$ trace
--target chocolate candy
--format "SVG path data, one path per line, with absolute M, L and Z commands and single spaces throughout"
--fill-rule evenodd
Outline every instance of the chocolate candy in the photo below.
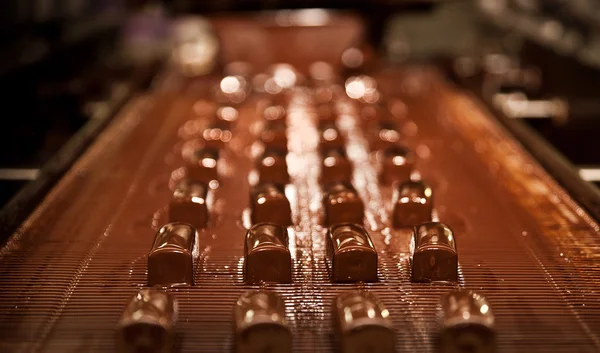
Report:
M 286 228 L 277 224 L 269 223 L 257 223 L 247 232 L 245 244 L 245 282 L 249 284 L 256 284 L 261 282 L 290 283 L 291 279 L 292 266 L 290 253 L 288 247 L 288 233 Z
M 277 125 L 276 126 L 272 126 L 261 132 L 260 137 L 260 141 L 262 142 L 266 149 L 273 149 L 282 151 L 287 153 L 288 150 L 287 145 L 287 139 L 285 126 Z
M 437 222 L 428 222 L 415 227 L 411 243 L 412 263 L 412 274 L 411 278 L 413 282 L 449 281 L 454 282 L 458 280 L 458 258 L 455 239 L 453 233 L 449 227 L 444 224 Z
M 222 106 L 217 109 L 215 116 L 216 120 L 215 121 L 215 126 L 219 127 L 225 130 L 230 130 L 234 126 L 237 121 L 239 117 L 239 113 L 237 109 L 233 107 L 229 106 Z
M 328 229 L 327 242 L 327 251 L 329 260 L 331 264 L 331 277 L 333 282 L 372 282 L 377 281 L 377 253 L 369 235 L 363 227 L 357 224 L 347 223 L 341 223 L 333 226 Z
M 230 130 L 229 124 L 221 120 L 215 120 L 203 131 L 202 136 L 205 143 L 206 147 L 217 150 L 223 149 L 226 143 L 230 141 L 232 137 L 232 133 Z
M 352 178 L 352 166 L 343 149 L 332 149 L 334 150 L 329 150 L 324 153 L 321 168 L 321 183 L 326 184 L 336 182 L 350 182 Z
M 330 226 L 339 223 L 351 223 L 362 224 L 364 216 L 364 205 L 357 192 L 351 184 L 347 182 L 333 182 L 335 183 L 326 184 L 324 188 L 323 207 L 325 212 L 324 224 Z
M 194 247 L 196 239 L 196 231 L 191 225 L 184 223 L 175 222 L 167 224 L 160 228 L 156 235 L 153 245 L 148 256 L 148 286 L 170 286 L 193 285 L 193 270 L 195 258 L 194 253 Z
M 166 353 L 171 352 L 173 343 L 174 332 L 173 328 L 175 323 L 176 311 L 175 301 L 169 294 L 164 291 L 156 289 L 142 289 L 136 296 L 132 298 L 122 315 L 117 328 L 116 349 L 118 353 L 136 353 L 140 352 L 159 353 Z
M 482 296 L 472 291 L 464 290 L 459 290 L 450 292 L 442 298 L 441 304 L 440 341 L 440 352 L 446 353 L 463 352 L 491 353 L 495 352 L 495 344 L 494 317 L 488 301 Z
M 343 150 L 345 146 L 345 140 L 338 129 L 331 125 L 329 125 L 320 131 L 319 151 L 323 154 L 331 149 Z
M 279 127 L 283 126 L 284 128 L 286 124 L 286 111 L 284 107 L 280 105 L 276 105 L 272 106 L 269 106 L 264 109 L 263 113 L 263 117 L 265 121 L 265 126 L 270 128 Z
M 187 176 L 190 180 L 203 182 L 207 184 L 214 180 L 218 180 L 217 164 L 218 160 L 218 151 L 210 148 L 201 148 L 195 150 L 190 157 L 187 163 Z
M 433 207 L 432 194 L 432 189 L 422 181 L 408 181 L 399 185 L 394 192 L 393 203 L 394 207 L 392 220 L 394 228 L 413 227 L 423 223 L 431 221 L 431 216 Z
M 261 353 L 266 352 L 289 353 L 292 351 L 292 339 L 290 330 L 285 315 L 285 305 L 280 296 L 273 292 L 265 291 L 250 291 L 243 294 L 236 303 L 234 310 L 234 322 L 236 353 Z
M 338 295 L 334 301 L 333 308 L 333 312 L 334 324 L 338 330 L 340 338 L 341 352 L 346 353 L 362 353 L 366 352 L 381 353 L 391 353 L 395 352 L 394 333 L 388 311 L 380 300 L 373 293 L 361 291 L 359 292 L 352 291 Z
M 285 155 L 282 151 L 277 150 L 267 149 L 263 154 L 257 163 L 257 169 L 259 173 L 259 179 L 260 183 L 270 182 L 282 185 L 289 183 L 289 177 Z
M 413 152 L 402 146 L 397 145 L 392 147 L 386 148 L 383 154 L 382 169 L 381 167 L 380 181 L 385 184 L 391 184 L 395 182 L 401 182 L 410 180 L 410 176 L 415 164 L 416 158 Z
M 387 121 L 378 121 L 371 130 L 370 133 L 369 143 L 371 150 L 375 151 L 384 150 L 390 147 L 397 145 L 400 140 L 400 134 L 396 123 L 392 121 Z
M 184 179 L 177 184 L 169 206 L 169 222 L 180 222 L 189 223 L 197 229 L 201 229 L 207 226 L 209 216 L 208 211 L 209 202 L 208 197 L 209 190 L 205 183 Z
M 284 226 L 288 226 L 292 224 L 291 217 L 291 209 L 290 204 L 284 193 L 283 186 L 273 183 L 260 183 L 252 189 L 250 197 L 251 213 L 251 219 L 253 224 L 268 222 L 278 224 Z

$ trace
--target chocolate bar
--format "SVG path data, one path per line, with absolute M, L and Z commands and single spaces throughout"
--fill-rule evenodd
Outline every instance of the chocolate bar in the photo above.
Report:
M 123 313 L 117 327 L 116 350 L 119 353 L 136 353 L 140 352 L 157 353 L 167 353 L 172 351 L 174 332 L 174 327 L 176 319 L 176 302 L 167 292 L 156 289 L 142 289 L 130 301 Z
M 209 190 L 206 183 L 184 179 L 176 185 L 169 207 L 169 222 L 181 222 L 188 223 L 197 229 L 201 229 L 206 227 L 209 219 Z
M 449 293 L 442 298 L 441 303 L 441 315 L 439 343 L 440 352 L 444 353 L 465 352 L 492 353 L 495 352 L 495 319 L 490 306 L 486 298 L 475 292 L 467 290 L 457 290 Z
M 339 223 L 350 223 L 363 224 L 364 212 L 364 206 L 362 201 L 357 192 L 354 188 L 351 183 L 345 182 L 336 182 L 324 185 L 323 209 L 324 207 L 324 225 L 329 226 Z
M 452 231 L 447 225 L 437 222 L 429 222 L 416 226 L 413 232 L 413 237 L 411 242 L 412 266 L 411 280 L 414 282 L 422 282 L 443 281 L 456 282 L 458 279 L 458 258 L 456 246 L 456 241 Z
M 289 353 L 292 351 L 292 338 L 289 326 L 285 317 L 285 304 L 281 297 L 274 292 L 266 291 L 250 291 L 243 294 L 236 303 L 234 310 L 234 328 L 236 353 L 259 353 L 266 352 Z
M 368 233 L 361 225 L 349 223 L 342 223 L 331 226 L 328 230 L 327 239 L 327 252 L 329 261 L 331 265 L 331 277 L 333 282 L 372 282 L 377 281 L 377 253 Z
M 291 207 L 289 202 L 285 195 L 283 186 L 275 183 L 260 183 L 251 190 L 250 200 L 251 210 L 251 219 L 253 224 L 262 223 L 274 223 L 284 226 L 288 226 L 292 224 L 291 215 Z
M 277 224 L 269 223 L 257 223 L 247 233 L 245 243 L 245 269 L 244 273 L 245 277 L 245 282 L 249 284 L 256 284 L 262 282 L 287 283 L 291 282 L 292 265 L 291 258 L 288 246 L 288 235 L 287 228 Z
M 432 189 L 428 185 L 421 181 L 406 181 L 399 185 L 394 191 L 393 202 L 394 207 L 392 221 L 394 228 L 413 227 L 423 223 L 431 221 L 431 217 L 433 208 Z
M 362 353 L 366 352 L 389 353 L 395 352 L 395 342 L 394 333 L 388 311 L 383 304 L 374 294 L 364 291 L 352 291 L 338 295 L 334 301 L 333 308 L 333 312 L 334 324 L 337 328 L 340 339 L 341 352 L 346 353 Z
M 195 259 L 194 256 L 194 247 L 197 235 L 195 228 L 186 223 L 173 222 L 167 224 L 160 228 L 156 235 L 154 242 L 148 256 L 148 286 L 164 286 L 168 287 L 172 286 L 193 285 L 193 271 Z

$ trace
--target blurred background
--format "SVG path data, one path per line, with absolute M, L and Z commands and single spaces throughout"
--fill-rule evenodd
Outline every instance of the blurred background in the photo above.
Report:
M 143 1 L 109 0 L 13 0 L 0 2 L 0 88 L 3 112 L 0 145 L 0 223 L 16 225 L 30 211 L 121 108 L 137 92 L 146 91 L 168 61 L 173 59 L 173 48 L 189 36 L 190 30 L 182 30 L 181 19 L 193 16 L 196 44 L 193 55 L 219 61 L 218 43 L 224 52 L 237 52 L 250 57 L 259 57 L 267 43 L 261 42 L 260 34 L 244 33 L 244 26 L 220 29 L 218 19 L 225 14 L 234 14 L 261 21 L 264 13 L 275 14 L 273 27 L 318 26 L 327 22 L 328 16 L 340 11 L 353 13 L 364 28 L 355 42 L 348 39 L 348 48 L 341 48 L 339 61 L 352 59 L 352 49 L 361 53 L 361 66 L 371 55 L 393 66 L 413 62 L 426 62 L 439 67 L 449 79 L 475 94 L 562 185 L 589 209 L 600 210 L 597 185 L 600 181 L 600 101 L 597 96 L 600 91 L 600 0 L 479 0 L 467 1 L 401 0 L 347 1 L 323 0 L 229 0 L 201 1 L 187 0 Z M 216 70 L 222 68 L 217 64 L 201 66 Z M 207 72 L 191 70 L 188 74 L 201 75 Z M 239 39 L 227 41 L 224 32 Z

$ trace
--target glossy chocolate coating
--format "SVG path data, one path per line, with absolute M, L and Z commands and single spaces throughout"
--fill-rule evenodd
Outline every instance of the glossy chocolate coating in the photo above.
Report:
M 263 117 L 265 122 L 265 126 L 269 128 L 282 127 L 280 126 L 286 127 L 286 111 L 284 107 L 280 105 L 272 105 L 265 108 L 263 112 Z
M 363 227 L 357 224 L 347 223 L 341 223 L 329 227 L 327 238 L 327 251 L 329 259 L 331 263 L 331 277 L 333 282 L 372 282 L 377 281 L 377 253 L 369 235 Z
M 495 319 L 490 306 L 486 298 L 472 291 L 466 290 L 457 290 L 449 293 L 442 298 L 441 304 L 440 341 L 440 351 L 444 353 L 460 353 L 464 352 L 487 353 L 491 353 L 495 352 L 495 336 L 494 325 Z
M 154 242 L 148 256 L 148 286 L 170 286 L 193 285 L 193 279 L 194 255 L 193 251 L 196 239 L 196 230 L 190 225 L 186 223 L 173 222 L 167 224 L 160 228 L 156 235 Z
M 327 184 L 337 182 L 350 182 L 352 178 L 352 165 L 350 161 L 347 157 L 343 149 L 332 149 L 326 151 L 323 155 L 321 166 L 321 184 Z
M 176 312 L 174 299 L 166 292 L 158 289 L 142 289 L 130 301 L 123 313 L 117 327 L 116 349 L 118 353 L 136 353 L 140 352 L 159 353 L 167 353 L 172 351 L 173 335 L 174 337 L 173 329 L 175 322 Z
M 412 260 L 412 282 L 448 281 L 453 282 L 458 281 L 458 258 L 455 238 L 451 229 L 444 224 L 437 222 L 428 222 L 415 227 L 411 244 Z
M 241 353 L 262 353 L 267 352 L 288 353 L 292 351 L 292 339 L 290 330 L 285 315 L 285 304 L 281 297 L 274 292 L 264 291 L 250 291 L 243 294 L 236 303 L 234 310 L 234 323 L 236 352 Z
M 384 184 L 391 184 L 395 182 L 402 182 L 410 180 L 410 175 L 414 167 L 416 160 L 414 153 L 407 148 L 402 146 L 397 145 L 384 149 L 382 164 L 380 175 L 380 182 Z
M 188 179 L 195 181 L 203 182 L 207 184 L 213 180 L 218 180 L 218 173 L 217 168 L 218 158 L 218 154 L 217 150 L 206 148 L 201 148 L 194 151 L 187 162 L 187 175 Z
M 245 282 L 249 284 L 256 284 L 261 282 L 290 283 L 291 279 L 292 266 L 290 253 L 288 247 L 288 233 L 286 228 L 277 224 L 269 223 L 257 223 L 246 233 L 245 248 Z
M 319 149 L 322 155 L 323 154 L 330 150 L 334 149 L 339 150 L 343 150 L 346 142 L 344 138 L 338 129 L 335 126 L 329 125 L 319 131 Z
M 289 176 L 287 166 L 286 158 L 285 154 L 278 150 L 267 149 L 257 162 L 257 168 L 259 175 L 259 183 L 265 183 L 270 182 L 282 185 L 289 184 Z
M 202 137 L 205 143 L 206 147 L 217 150 L 222 150 L 226 144 L 230 141 L 232 137 L 232 133 L 230 129 L 230 124 L 224 121 L 216 119 L 202 132 Z
M 260 140 L 263 144 L 266 149 L 273 149 L 288 152 L 287 139 L 285 126 L 277 125 L 275 126 L 271 126 L 261 132 L 260 136 Z
M 292 224 L 290 203 L 286 197 L 284 191 L 283 186 L 273 183 L 262 183 L 257 185 L 252 189 L 250 197 L 251 213 L 252 224 L 263 223 L 274 223 L 284 226 L 288 226 Z
M 397 124 L 393 121 L 385 120 L 374 123 L 370 130 L 369 136 L 369 140 L 370 150 L 375 151 L 384 150 L 388 148 L 393 147 L 400 142 L 400 135 Z
M 357 192 L 354 188 L 351 183 L 343 182 L 334 182 L 336 183 L 325 184 L 324 189 L 323 205 L 324 211 L 324 224 L 328 226 L 334 225 L 338 223 L 350 223 L 363 224 L 364 212 L 364 206 L 362 201 Z
M 341 352 L 346 353 L 360 353 L 364 352 L 381 353 L 391 353 L 395 352 L 394 333 L 388 311 L 380 300 L 374 294 L 364 291 L 352 291 L 338 295 L 334 301 L 333 308 L 333 312 L 334 324 L 337 328 L 340 338 Z
M 209 219 L 208 206 L 209 201 L 208 198 L 209 189 L 205 183 L 184 179 L 177 184 L 169 206 L 169 222 L 181 222 L 188 223 L 197 229 L 201 229 L 206 227 Z
M 431 216 L 433 208 L 432 189 L 428 185 L 421 181 L 407 181 L 397 186 L 394 192 L 393 201 L 394 208 L 392 220 L 394 228 L 414 227 L 422 223 L 431 221 Z

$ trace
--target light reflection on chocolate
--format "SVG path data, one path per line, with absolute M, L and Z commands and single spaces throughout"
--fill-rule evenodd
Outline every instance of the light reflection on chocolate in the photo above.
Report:
M 428 222 L 415 227 L 411 243 L 412 263 L 411 280 L 414 282 L 424 282 L 441 281 L 454 282 L 458 281 L 458 258 L 456 246 L 456 241 L 453 232 L 447 225 L 437 222 Z
M 117 329 L 116 349 L 118 353 L 137 353 L 141 352 L 156 353 L 167 353 L 172 351 L 174 332 L 174 328 L 176 317 L 176 306 L 175 301 L 169 294 L 164 291 L 156 289 L 142 289 L 130 301 L 124 311 L 118 324 Z
M 160 228 L 155 237 L 154 242 L 148 256 L 148 286 L 166 286 L 164 287 L 176 286 L 193 285 L 193 271 L 195 259 L 194 248 L 196 237 L 196 229 L 187 223 L 172 222 L 167 224 Z
M 384 150 L 381 170 L 380 175 L 380 181 L 384 184 L 391 184 L 395 182 L 401 182 L 410 180 L 410 175 L 415 166 L 416 158 L 415 154 L 407 148 L 396 144 L 395 146 L 389 147 Z
M 218 180 L 218 176 L 217 165 L 219 157 L 218 151 L 210 148 L 199 148 L 192 152 L 186 164 L 187 176 L 190 180 L 203 182 L 207 184 L 214 180 Z
M 343 182 L 336 182 L 334 183 L 326 184 L 324 188 L 323 207 L 325 216 L 324 219 L 324 224 L 330 226 L 339 223 L 350 223 L 363 224 L 364 212 L 364 205 L 357 192 L 354 188 L 351 183 Z
M 492 353 L 496 351 L 495 342 L 495 319 L 490 305 L 486 298 L 475 292 L 467 290 L 455 290 L 445 295 L 441 301 L 441 313 L 439 345 L 440 351 L 444 353 L 465 352 L 488 353 Z
M 291 256 L 288 246 L 288 235 L 287 228 L 278 224 L 268 223 L 258 223 L 248 230 L 244 244 L 245 262 L 245 282 L 249 284 L 255 284 L 263 282 L 284 283 L 290 283 L 292 270 Z
M 332 149 L 326 151 L 323 156 L 321 167 L 321 184 L 327 184 L 337 182 L 350 182 L 352 178 L 352 166 L 343 149 Z
M 292 339 L 291 332 L 285 317 L 285 304 L 281 297 L 274 292 L 266 291 L 250 291 L 243 294 L 237 301 L 234 310 L 235 349 L 237 353 L 262 353 L 266 352 L 289 353 L 292 351 Z
M 271 183 L 263 183 L 255 186 L 251 191 L 250 200 L 252 224 L 263 223 L 274 223 L 284 226 L 288 226 L 292 224 L 291 215 L 291 207 L 288 199 L 287 199 L 282 185 Z
M 205 183 L 184 179 L 178 183 L 173 194 L 169 207 L 169 222 L 181 222 L 188 223 L 197 229 L 201 229 L 207 226 L 209 215 L 208 211 L 209 207 L 209 193 L 210 191 Z
M 284 107 L 279 105 L 272 105 L 274 106 L 269 106 L 264 109 L 263 113 L 263 117 L 265 122 L 265 126 L 269 128 L 279 127 L 283 126 L 284 128 L 286 124 L 286 111 Z
M 334 324 L 337 329 L 340 338 L 341 352 L 346 353 L 372 352 L 381 353 L 391 353 L 395 352 L 395 341 L 392 323 L 389 316 L 389 312 L 378 298 L 370 292 L 362 291 L 352 291 L 338 295 L 335 299 L 333 305 L 333 312 Z
M 270 182 L 282 185 L 289 183 L 289 177 L 286 160 L 285 153 L 279 150 L 267 149 L 259 159 L 256 166 L 259 174 L 259 183 L 265 183 Z
M 394 207 L 392 220 L 394 228 L 413 227 L 423 223 L 431 221 L 433 208 L 433 199 L 432 190 L 428 185 L 421 181 L 406 181 L 395 188 L 393 199 L 393 203 Z
M 372 282 L 377 281 L 377 253 L 369 235 L 361 225 L 349 223 L 342 223 L 331 226 L 328 230 L 327 239 L 327 251 L 329 260 L 331 264 L 331 277 L 333 282 Z
M 319 149 L 322 154 L 332 149 L 343 150 L 346 144 L 344 138 L 338 129 L 333 126 L 327 126 L 319 131 Z

